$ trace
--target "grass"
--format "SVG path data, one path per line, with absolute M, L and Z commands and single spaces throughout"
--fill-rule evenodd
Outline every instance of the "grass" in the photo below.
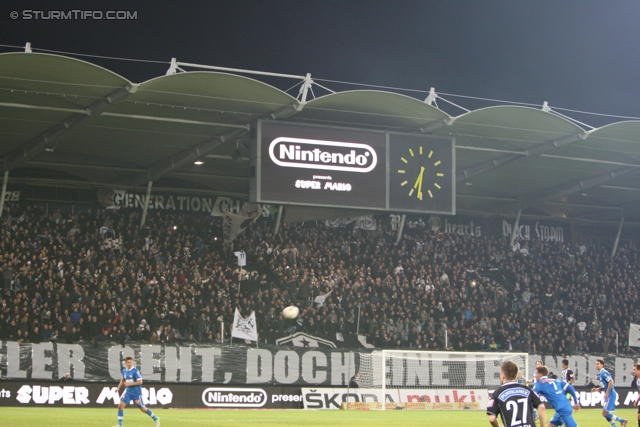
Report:
M 353 427 L 420 426 L 427 427 L 432 426 L 457 427 L 490 426 L 483 411 L 390 411 L 284 410 L 180 410 L 160 410 L 156 413 L 161 419 L 162 427 L 217 426 L 267 426 L 296 425 L 312 427 L 346 426 Z M 66 427 L 71 426 L 94 427 L 110 427 L 117 424 L 117 409 L 94 408 L 0 407 L 0 425 L 4 427 Z M 583 409 L 574 414 L 580 427 L 606 427 L 610 426 L 602 416 L 600 409 Z M 135 408 L 126 408 L 125 412 L 124 427 L 154 427 L 152 420 Z M 636 426 L 637 412 L 633 409 L 621 409 L 616 411 L 616 415 L 629 419 L 629 427 Z M 549 420 L 553 412 L 547 411 Z

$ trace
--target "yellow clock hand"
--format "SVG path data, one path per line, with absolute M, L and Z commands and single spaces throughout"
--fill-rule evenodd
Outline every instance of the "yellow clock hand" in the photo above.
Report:
M 417 180 L 418 187 L 418 191 L 417 198 L 421 200 L 422 200 L 422 187 L 423 177 L 425 169 L 424 167 L 421 167 L 421 170 Z
M 421 190 L 423 175 L 425 168 L 421 166 L 421 170 L 420 173 L 417 178 L 412 189 L 410 190 L 409 194 L 410 198 L 412 196 L 415 189 L 418 189 L 418 192 L 421 193 Z M 419 197 L 418 194 L 417 197 Z

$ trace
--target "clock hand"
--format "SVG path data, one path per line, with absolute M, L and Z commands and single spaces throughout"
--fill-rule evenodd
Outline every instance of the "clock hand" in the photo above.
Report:
M 425 168 L 423 167 L 422 166 L 419 174 L 417 178 L 413 187 L 416 190 L 421 183 L 423 178 L 423 175 Z
M 422 190 L 423 175 L 425 170 L 424 165 L 421 169 L 417 182 L 418 186 L 418 191 L 417 198 L 421 200 L 422 200 Z

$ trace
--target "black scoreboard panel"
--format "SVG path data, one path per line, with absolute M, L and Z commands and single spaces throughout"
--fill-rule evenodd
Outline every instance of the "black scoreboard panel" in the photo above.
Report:
M 260 203 L 291 204 L 314 206 L 367 209 L 385 211 L 455 214 L 455 171 L 454 142 L 452 138 L 434 137 L 417 134 L 405 134 L 332 127 L 305 125 L 271 121 L 258 121 L 255 144 L 252 149 L 251 201 Z

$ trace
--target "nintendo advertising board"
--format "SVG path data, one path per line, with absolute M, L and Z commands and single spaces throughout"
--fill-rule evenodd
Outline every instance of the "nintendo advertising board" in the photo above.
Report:
M 453 138 L 321 126 L 317 126 L 258 120 L 256 132 L 256 143 L 252 144 L 250 197 L 252 202 L 365 209 L 383 211 L 455 214 L 455 146 Z
M 150 408 L 255 409 L 294 409 L 303 407 L 301 391 L 300 387 L 280 386 L 232 386 L 221 384 L 190 384 L 157 383 L 144 385 L 142 389 L 143 399 Z M 0 406 L 27 406 L 116 407 L 120 400 L 120 394 L 113 383 L 97 383 L 73 381 L 46 382 L 18 381 L 4 381 L 0 386 Z

